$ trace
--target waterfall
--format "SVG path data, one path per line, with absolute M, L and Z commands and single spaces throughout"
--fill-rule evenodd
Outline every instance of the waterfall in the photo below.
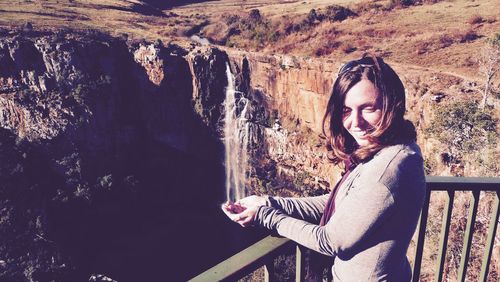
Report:
M 228 82 L 225 95 L 226 94 L 224 106 L 225 111 L 224 126 L 225 163 L 226 181 L 226 192 L 227 200 L 233 202 L 246 196 L 245 183 L 246 185 L 247 153 L 249 125 L 246 117 L 248 105 L 248 99 L 242 96 L 242 93 L 235 90 L 235 80 L 230 68 L 229 64 L 226 64 L 226 73 Z

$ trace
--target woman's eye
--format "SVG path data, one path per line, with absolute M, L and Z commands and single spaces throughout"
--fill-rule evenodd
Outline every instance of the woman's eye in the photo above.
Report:
M 371 112 L 369 113 L 376 111 L 376 108 L 372 107 L 366 107 L 368 108 L 364 108 L 363 111 L 367 112 Z
M 348 108 L 343 108 L 343 114 L 344 116 L 349 114 L 351 110 Z

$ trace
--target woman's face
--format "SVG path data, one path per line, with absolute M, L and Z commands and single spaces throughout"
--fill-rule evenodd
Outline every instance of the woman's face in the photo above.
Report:
M 343 126 L 355 140 L 360 147 L 362 147 L 370 144 L 370 141 L 366 137 L 366 135 L 373 131 L 382 117 L 382 98 L 380 93 L 373 83 L 367 79 L 363 79 L 356 84 L 346 93 L 343 110 Z

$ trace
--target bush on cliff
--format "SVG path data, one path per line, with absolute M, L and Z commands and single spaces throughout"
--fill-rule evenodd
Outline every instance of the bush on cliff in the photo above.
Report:
M 498 168 L 491 154 L 494 154 L 494 149 L 496 145 L 498 137 L 496 126 L 497 121 L 493 114 L 490 110 L 481 110 L 476 101 L 461 101 L 450 104 L 438 106 L 434 118 L 427 130 L 430 135 L 446 146 L 449 156 L 442 160 L 449 165 L 454 164 L 462 163 L 462 165 L 469 164 L 473 164 L 486 169 L 484 173 L 494 175 Z
M 326 8 L 325 14 L 325 18 L 329 20 L 330 21 L 342 21 L 348 18 L 348 17 L 352 17 L 357 16 L 357 14 L 351 10 L 342 6 L 338 5 L 331 5 Z

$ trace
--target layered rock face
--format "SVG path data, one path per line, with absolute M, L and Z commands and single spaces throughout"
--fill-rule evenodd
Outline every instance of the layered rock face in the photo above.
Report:
M 242 73 L 241 77 L 246 77 L 249 91 L 261 105 L 265 105 L 266 119 L 265 125 L 262 129 L 263 135 L 262 139 L 267 141 L 266 158 L 264 162 L 271 160 L 272 166 L 264 165 L 266 173 L 257 173 L 259 179 L 266 179 L 265 175 L 273 170 L 271 174 L 282 175 L 284 179 L 277 183 L 268 182 L 263 184 L 269 189 L 276 190 L 276 193 L 288 195 L 308 194 L 312 195 L 324 193 L 328 190 L 329 184 L 337 180 L 340 172 L 328 162 L 325 147 L 325 140 L 321 138 L 322 134 L 322 122 L 338 63 L 327 60 L 314 60 L 282 55 L 267 56 L 256 53 L 242 52 L 229 49 L 227 51 L 232 61 L 242 69 L 248 68 L 248 74 Z

